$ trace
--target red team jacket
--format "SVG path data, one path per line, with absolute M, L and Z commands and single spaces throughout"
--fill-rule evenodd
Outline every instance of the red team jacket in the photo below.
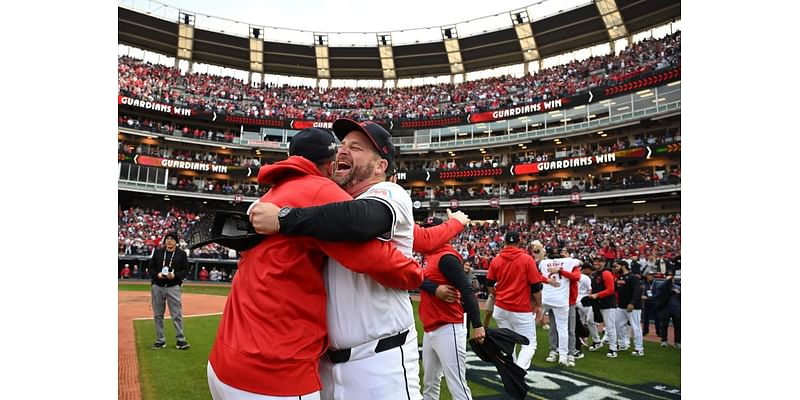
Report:
M 242 253 L 209 360 L 217 376 L 222 382 L 244 391 L 275 396 L 297 396 L 320 390 L 321 386 L 318 370 L 319 360 L 327 348 L 326 333 L 326 292 L 321 271 L 326 253 L 356 272 L 366 273 L 384 286 L 409 290 L 418 288 L 424 279 L 419 263 L 406 257 L 389 242 L 374 240 L 362 243 L 344 242 L 323 242 L 309 237 L 274 234 L 267 237 L 255 247 Z M 353 199 L 332 180 L 319 175 L 316 165 L 302 157 L 292 156 L 286 160 L 262 167 L 259 173 L 259 183 L 275 185 L 260 200 L 281 206 L 306 207 Z
M 516 247 L 506 246 L 501 251 L 491 262 L 487 275 L 487 279 L 496 281 L 495 289 L 496 289 L 495 305 L 512 312 L 532 312 L 530 284 L 544 283 L 548 280 L 542 276 L 534 259 L 523 250 Z
M 464 311 L 460 299 L 460 292 L 457 291 L 455 300 L 451 303 L 445 302 L 423 290 L 421 293 L 421 298 L 419 306 L 419 316 L 423 324 L 423 328 L 425 332 L 430 332 L 445 324 L 456 323 L 462 323 Z M 449 243 L 431 254 L 425 254 L 427 265 L 424 271 L 424 277 L 429 280 L 437 284 L 451 284 L 441 272 L 439 268 L 439 263 L 442 257 L 449 254 L 458 258 L 459 262 L 463 261 L 461 257 Z

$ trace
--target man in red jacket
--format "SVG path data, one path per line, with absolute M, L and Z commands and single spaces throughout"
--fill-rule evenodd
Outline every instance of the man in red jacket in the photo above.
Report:
M 388 242 L 373 240 L 363 243 L 330 243 L 307 237 L 289 237 L 282 234 L 267 236 L 258 245 L 241 253 L 236 279 L 232 286 L 209 359 L 207 371 L 209 386 L 214 400 L 263 397 L 268 398 L 318 399 L 321 386 L 318 368 L 320 356 L 326 351 L 326 293 L 321 271 L 326 254 L 356 272 L 366 274 L 384 286 L 407 290 L 419 287 L 424 278 L 418 262 L 405 256 Z M 261 200 L 283 206 L 304 207 L 351 199 L 349 195 L 328 178 L 336 149 L 335 139 L 331 133 L 319 128 L 304 129 L 291 140 L 289 159 L 260 168 L 258 182 L 273 186 Z
M 505 245 L 496 258 L 491 262 L 487 275 L 487 284 L 489 291 L 495 295 L 495 304 L 493 315 L 499 328 L 507 328 L 524 336 L 529 339 L 530 344 L 522 346 L 518 356 L 514 353 L 514 362 L 527 371 L 536 349 L 535 318 L 541 318 L 541 297 L 542 283 L 548 282 L 547 278 L 542 277 L 533 258 L 519 247 L 520 237 L 519 232 L 509 231 L 505 237 Z

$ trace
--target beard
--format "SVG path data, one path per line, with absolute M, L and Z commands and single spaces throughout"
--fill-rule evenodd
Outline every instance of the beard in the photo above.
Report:
M 342 176 L 338 174 L 334 174 L 333 179 L 341 188 L 346 188 L 354 186 L 372 177 L 372 172 L 376 166 L 376 161 L 369 161 L 366 165 L 358 166 L 353 166 L 346 175 Z

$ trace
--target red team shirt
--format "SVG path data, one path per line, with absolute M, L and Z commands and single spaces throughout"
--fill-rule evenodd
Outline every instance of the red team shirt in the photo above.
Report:
M 497 282 L 495 286 L 496 291 L 495 304 L 505 310 L 513 312 L 532 312 L 530 284 L 543 283 L 548 281 L 541 275 L 533 258 L 528 255 L 525 250 L 511 246 L 505 246 L 491 263 L 486 278 Z
M 457 290 L 455 301 L 448 303 L 443 301 L 423 290 L 421 293 L 421 301 L 419 307 L 419 314 L 425 332 L 430 332 L 446 324 L 455 323 L 462 323 L 464 311 L 460 299 L 461 294 Z M 461 264 L 462 260 L 460 256 L 451 245 L 447 244 L 438 251 L 426 256 L 427 266 L 424 270 L 424 277 L 429 280 L 437 284 L 451 284 L 441 272 L 439 268 L 439 263 L 442 257 L 446 255 L 454 255 Z

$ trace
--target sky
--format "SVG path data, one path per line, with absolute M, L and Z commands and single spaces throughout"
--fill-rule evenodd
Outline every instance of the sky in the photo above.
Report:
M 266 40 L 289 41 L 295 43 L 310 42 L 314 39 L 310 32 L 329 33 L 329 44 L 375 45 L 375 32 L 392 32 L 393 44 L 398 44 L 441 40 L 440 26 L 455 25 L 461 37 L 511 26 L 511 21 L 508 11 L 526 8 L 533 20 L 590 2 L 590 0 L 530 0 L 452 1 L 406 0 L 394 2 L 371 0 L 341 0 L 337 1 L 309 0 L 280 1 L 272 0 L 234 0 L 225 2 L 208 0 L 164 0 L 160 2 L 145 0 L 119 0 L 120 5 L 139 10 L 150 10 L 153 15 L 177 20 L 178 9 L 196 13 L 195 26 L 234 34 L 247 35 L 249 25 L 284 28 L 297 31 L 287 31 L 283 29 L 265 29 Z M 224 21 L 204 16 L 200 14 L 229 19 L 234 21 Z M 343 32 L 359 32 L 355 34 L 347 34 Z

